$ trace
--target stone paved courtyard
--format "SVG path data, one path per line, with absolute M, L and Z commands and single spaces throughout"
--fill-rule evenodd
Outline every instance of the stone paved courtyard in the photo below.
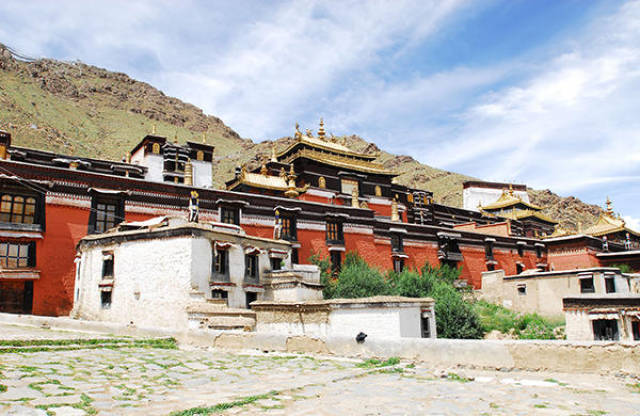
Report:
M 240 414 L 289 415 L 414 415 L 467 414 L 508 415 L 640 415 L 640 384 L 629 376 L 562 374 L 515 371 L 511 372 L 439 368 L 406 361 L 380 362 L 306 355 L 256 352 L 234 353 L 210 349 L 172 349 L 162 345 L 127 345 L 112 337 L 110 344 L 95 335 L 4 325 L 0 324 L 0 403 L 0 415 L 170 415 Z M 48 350 L 30 351 L 14 349 L 15 340 L 57 340 L 58 344 L 20 347 Z M 87 343 L 80 345 L 65 345 L 64 340 L 84 338 Z

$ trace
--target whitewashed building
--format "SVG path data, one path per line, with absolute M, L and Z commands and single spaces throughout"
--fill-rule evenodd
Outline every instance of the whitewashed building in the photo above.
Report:
M 566 327 L 565 332 L 568 340 L 577 341 L 589 341 L 593 340 L 610 341 L 640 342 L 640 294 L 617 294 L 613 293 L 605 295 L 586 295 L 563 298 L 563 308 L 565 313 Z
M 253 329 L 256 314 L 247 309 L 251 302 L 261 299 L 301 300 L 322 298 L 318 267 L 291 265 L 291 244 L 286 241 L 247 236 L 238 225 L 218 223 L 189 223 L 181 218 L 159 217 L 148 221 L 135 223 L 124 223 L 109 232 L 83 238 L 78 245 L 77 276 L 73 315 L 85 319 L 130 324 L 142 327 L 157 327 L 179 329 L 194 327 L 218 329 Z

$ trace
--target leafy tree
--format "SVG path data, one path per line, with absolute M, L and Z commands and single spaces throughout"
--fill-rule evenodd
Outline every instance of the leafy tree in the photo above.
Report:
M 609 267 L 614 267 L 619 269 L 621 273 L 634 273 L 634 271 L 630 265 L 628 264 L 623 264 L 625 263 L 621 264 L 613 264 Z
M 387 283 L 384 277 L 379 270 L 371 267 L 360 257 L 355 253 L 346 253 L 346 257 L 341 269 L 333 295 L 334 298 L 354 298 L 367 297 L 391 294 L 391 287 Z

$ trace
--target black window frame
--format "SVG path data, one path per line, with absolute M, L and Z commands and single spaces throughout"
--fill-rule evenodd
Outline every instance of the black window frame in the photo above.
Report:
M 114 227 L 121 223 L 124 219 L 125 214 L 124 211 L 124 198 L 113 198 L 94 195 L 92 199 L 91 208 L 91 212 L 89 217 L 88 234 L 96 234 L 105 232 L 109 229 Z M 114 206 L 113 221 L 113 225 L 109 228 L 110 223 L 106 218 L 109 213 L 105 214 L 105 219 L 99 221 L 105 225 L 103 225 L 104 229 L 100 230 L 98 228 L 99 219 L 98 218 L 100 210 L 100 205 L 109 206 Z
M 231 206 L 220 206 L 220 222 L 228 224 L 240 225 L 240 208 Z
M 519 244 L 517 246 L 517 252 L 519 257 L 523 257 L 524 255 L 524 249 L 523 245 Z
M 27 191 L 26 192 L 22 189 L 14 189 L 13 187 L 4 185 L 0 194 L 0 224 L 10 224 L 15 227 L 26 226 L 39 226 L 43 232 L 45 229 L 45 199 L 42 194 L 35 193 Z M 26 204 L 23 203 L 22 212 L 18 214 L 14 212 L 15 198 L 22 198 L 25 202 L 29 199 L 34 198 L 34 203 L 33 222 L 13 221 L 14 215 L 20 215 L 21 219 L 24 219 Z M 10 208 L 8 214 L 9 216 L 8 221 L 1 221 L 4 214 L 2 210 L 5 196 L 11 197 Z
M 0 241 L 0 267 L 12 270 L 30 268 L 36 267 L 36 242 L 32 241 Z M 11 259 L 16 259 L 16 267 L 10 267 L 9 264 Z M 11 246 L 15 246 L 17 251 L 15 255 L 11 255 Z M 26 255 L 22 255 L 24 250 L 26 250 Z M 21 267 L 21 260 L 25 261 Z M 6 244 L 6 249 L 4 248 Z
M 280 214 L 280 238 L 284 240 L 291 241 L 297 241 L 297 220 L 296 216 L 289 214 Z
M 283 259 L 282 259 L 278 257 L 270 257 L 270 262 L 271 270 L 274 271 L 282 270 L 282 265 Z
M 332 250 L 329 252 L 330 256 L 330 267 L 332 274 L 338 274 L 341 272 L 342 262 L 342 252 L 339 250 Z
M 104 309 L 110 309 L 112 304 L 112 291 L 110 290 L 102 290 L 100 293 L 101 308 Z
M 394 257 L 393 260 L 393 266 L 394 272 L 399 273 L 401 273 L 404 269 L 405 265 L 404 264 L 404 259 L 399 257 Z
M 404 251 L 403 236 L 398 234 L 393 234 L 390 236 L 390 240 L 392 252 L 397 253 L 403 253 Z
M 342 221 L 327 220 L 326 225 L 326 239 L 328 243 L 340 244 L 344 244 L 344 238 L 343 225 Z
M 608 293 L 614 293 L 616 292 L 616 288 L 615 279 L 614 277 L 608 277 L 608 276 L 604 278 L 605 282 L 605 292 Z
M 485 244 L 485 259 L 489 260 L 493 260 L 494 258 L 494 253 L 493 248 L 494 250 L 493 242 L 491 241 L 486 241 Z
M 112 252 L 107 252 L 109 253 L 103 253 L 102 277 L 103 279 L 108 278 L 113 278 L 114 276 L 114 256 Z
M 212 267 L 211 272 L 212 280 L 228 281 L 230 277 L 229 270 L 229 254 L 228 250 L 224 249 L 216 249 L 212 254 Z M 219 270 L 222 268 L 224 270 Z
M 595 293 L 594 277 L 585 277 L 579 279 L 580 287 L 580 293 Z M 586 282 L 590 282 L 590 285 L 585 285 L 584 283 Z
M 245 254 L 245 272 L 244 277 L 246 281 L 257 282 L 259 281 L 259 258 L 258 254 Z

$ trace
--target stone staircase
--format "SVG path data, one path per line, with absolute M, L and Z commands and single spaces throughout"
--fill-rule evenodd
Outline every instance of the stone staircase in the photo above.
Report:
M 224 299 L 208 299 L 194 302 L 187 306 L 188 321 L 190 329 L 220 330 L 231 331 L 254 331 L 256 324 L 256 314 L 251 309 L 229 308 Z

